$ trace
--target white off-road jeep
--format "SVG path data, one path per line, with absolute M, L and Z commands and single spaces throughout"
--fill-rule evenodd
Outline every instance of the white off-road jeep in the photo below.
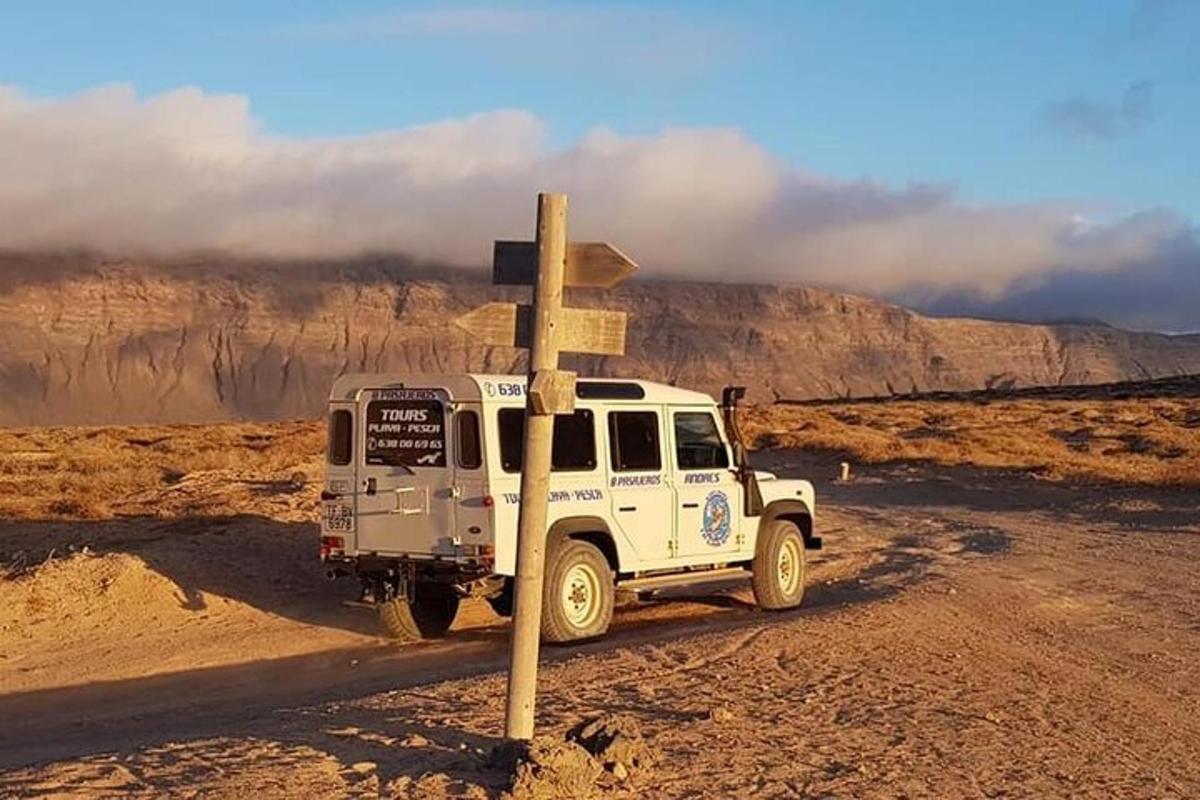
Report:
M 721 407 L 704 394 L 646 381 L 579 379 L 575 412 L 555 417 L 542 635 L 547 642 L 563 642 L 601 636 L 610 625 L 616 594 L 640 594 L 688 584 L 748 577 L 760 607 L 779 610 L 800 604 L 804 590 L 805 550 L 822 546 L 813 532 L 814 490 L 808 481 L 783 479 L 748 468 L 735 419 L 741 388 L 726 388 Z M 331 392 L 326 479 L 322 495 L 321 554 L 332 576 L 354 572 L 377 607 L 386 631 L 399 638 L 437 637 L 450 629 L 462 597 L 483 596 L 502 616 L 512 613 L 526 378 L 507 375 L 361 375 L 339 377 Z

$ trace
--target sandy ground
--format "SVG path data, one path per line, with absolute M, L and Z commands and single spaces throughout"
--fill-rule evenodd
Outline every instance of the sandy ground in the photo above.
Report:
M 863 467 L 849 485 L 819 480 L 819 521 L 827 546 L 812 563 L 805 607 L 779 615 L 758 612 L 742 588 L 624 608 L 605 641 L 547 651 L 541 683 L 539 726 L 560 732 L 587 715 L 608 710 L 633 715 L 663 758 L 616 797 L 1195 797 L 1200 795 L 1200 502 L 1195 491 L 1082 487 L 962 468 Z M 444 642 L 394 647 L 375 638 L 371 612 L 351 605 L 354 587 L 321 579 L 306 492 L 233 474 L 194 478 L 192 501 L 208 492 L 243 492 L 246 515 L 174 517 L 169 497 L 149 500 L 159 515 L 93 522 L 3 523 L 0 542 L 9 551 L 34 536 L 90 545 L 95 554 L 74 554 L 0 586 L 0 797 L 83 796 L 291 797 L 306 796 L 490 797 L 502 791 L 507 777 L 486 758 L 502 727 L 506 628 L 481 605 L 466 610 L 457 632 Z M 833 475 L 833 463 L 791 450 L 758 455 L 759 464 L 786 474 Z

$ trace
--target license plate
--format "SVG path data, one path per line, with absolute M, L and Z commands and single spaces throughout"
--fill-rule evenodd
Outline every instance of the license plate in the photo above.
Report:
M 350 506 L 337 503 L 330 503 L 324 505 L 324 528 L 329 531 L 348 532 L 353 531 L 353 514 Z

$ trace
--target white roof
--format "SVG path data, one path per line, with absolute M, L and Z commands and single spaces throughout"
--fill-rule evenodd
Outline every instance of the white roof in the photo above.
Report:
M 450 374 L 356 373 L 339 376 L 335 381 L 330 394 L 331 401 L 353 401 L 363 389 L 404 388 L 444 389 L 454 400 L 492 402 L 512 405 L 521 403 L 517 396 L 501 394 L 497 388 L 502 384 L 522 386 L 522 393 L 527 380 L 527 375 L 489 374 Z M 596 378 L 580 376 L 579 382 L 636 385 L 643 389 L 645 396 L 640 399 L 581 399 L 582 403 L 595 402 L 612 402 L 683 405 L 712 405 L 715 401 L 707 394 L 655 382 L 614 378 Z

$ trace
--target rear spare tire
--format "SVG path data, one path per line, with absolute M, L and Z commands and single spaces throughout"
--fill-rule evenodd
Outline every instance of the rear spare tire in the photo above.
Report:
M 598 637 L 606 633 L 611 621 L 614 603 L 613 575 L 606 559 L 599 549 L 585 541 L 565 539 L 553 546 L 547 554 L 541 627 L 542 640 L 551 643 L 562 643 Z
M 778 610 L 798 607 L 803 599 L 805 577 L 805 549 L 802 535 L 795 524 L 786 520 L 774 520 L 760 533 L 752 566 L 752 587 L 757 604 L 763 609 Z
M 443 637 L 451 626 L 458 611 L 460 599 L 453 587 L 442 584 L 417 584 L 412 599 L 397 597 L 381 604 L 378 609 L 381 626 L 389 638 L 406 641 Z

